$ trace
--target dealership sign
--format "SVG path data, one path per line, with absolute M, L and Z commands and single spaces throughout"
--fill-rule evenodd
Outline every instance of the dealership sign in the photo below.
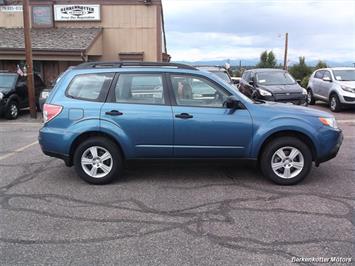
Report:
M 55 21 L 100 21 L 101 18 L 100 13 L 100 5 L 54 5 L 54 17 Z

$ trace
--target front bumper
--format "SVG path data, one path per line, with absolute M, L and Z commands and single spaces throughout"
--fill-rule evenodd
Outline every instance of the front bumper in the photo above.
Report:
M 341 129 L 337 129 L 335 130 L 329 130 L 326 132 L 320 133 L 322 137 L 321 138 L 321 144 L 322 150 L 318 157 L 317 157 L 315 161 L 317 167 L 320 163 L 322 163 L 332 159 L 336 157 L 343 141 L 343 134 Z
M 271 96 L 264 96 L 258 95 L 258 98 L 262 100 L 269 101 L 285 103 L 292 103 L 298 105 L 305 105 L 307 102 L 307 95 L 299 94 L 288 94 L 290 95 L 282 94 L 275 94 Z

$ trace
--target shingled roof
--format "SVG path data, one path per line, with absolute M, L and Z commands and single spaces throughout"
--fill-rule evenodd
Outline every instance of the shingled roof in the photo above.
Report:
M 102 31 L 102 28 L 56 28 L 54 29 L 31 29 L 32 37 L 32 49 L 35 50 L 60 51 L 86 51 Z M 24 34 L 22 28 L 0 28 L 0 50 L 20 50 L 24 49 Z

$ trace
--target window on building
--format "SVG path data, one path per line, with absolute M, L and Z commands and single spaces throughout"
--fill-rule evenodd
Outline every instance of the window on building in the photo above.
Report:
M 34 28 L 51 28 L 54 26 L 53 23 L 53 9 L 52 5 L 35 5 L 33 6 L 32 7 L 32 24 Z

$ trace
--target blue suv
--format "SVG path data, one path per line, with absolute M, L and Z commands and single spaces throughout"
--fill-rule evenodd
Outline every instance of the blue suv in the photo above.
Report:
M 79 176 L 86 181 L 95 184 L 105 184 L 122 175 L 123 166 L 125 161 L 137 159 L 226 158 L 233 158 L 257 160 L 264 175 L 278 184 L 287 185 L 295 184 L 308 175 L 314 161 L 316 166 L 336 156 L 343 139 L 342 133 L 331 114 L 299 106 L 249 99 L 238 91 L 231 85 L 214 75 L 183 64 L 138 62 L 89 62 L 70 69 L 60 76 L 43 109 L 44 124 L 39 133 L 39 141 L 43 152 L 47 155 L 63 159 L 67 166 L 74 166 Z

